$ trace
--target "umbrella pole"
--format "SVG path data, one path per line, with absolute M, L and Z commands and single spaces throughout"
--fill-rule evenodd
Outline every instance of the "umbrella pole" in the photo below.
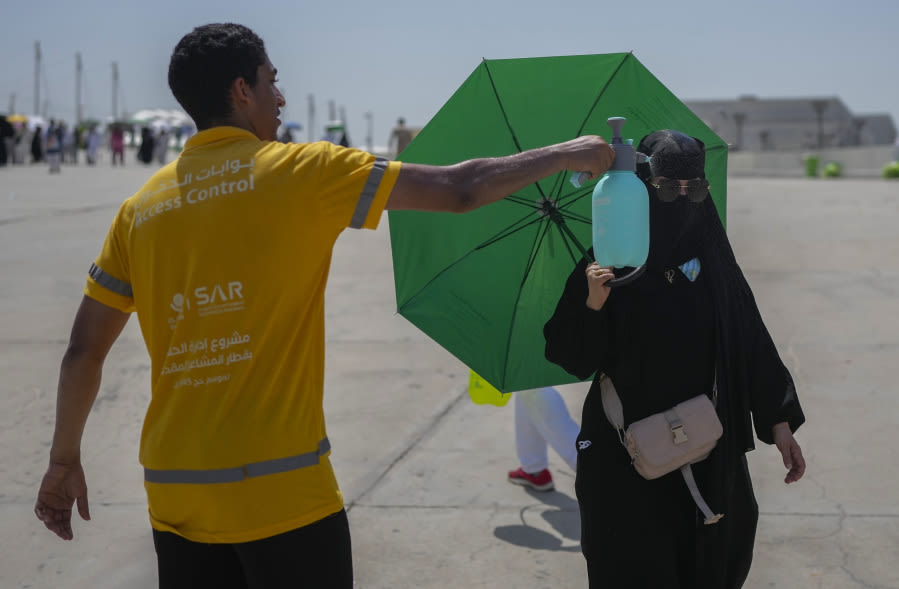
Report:
M 557 224 L 564 240 L 566 238 L 572 242 L 588 262 L 588 264 L 595 261 L 593 257 L 589 255 L 588 251 L 582 246 L 577 238 L 565 222 L 563 216 L 559 213 L 558 209 L 553 209 L 550 213 L 550 219 Z

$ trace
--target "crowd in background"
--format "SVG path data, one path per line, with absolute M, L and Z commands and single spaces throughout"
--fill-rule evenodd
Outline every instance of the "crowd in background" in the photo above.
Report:
M 146 165 L 166 163 L 180 152 L 188 138 L 196 132 L 194 125 L 182 122 L 168 123 L 160 119 L 143 122 L 116 122 L 102 123 L 92 120 L 72 125 L 63 120 L 38 116 L 8 115 L 0 114 L 0 166 L 41 164 L 47 165 L 50 173 L 59 173 L 64 165 L 75 165 L 83 162 L 90 166 L 102 163 L 114 166 L 125 165 L 125 154 L 129 147 L 133 153 L 129 158 Z M 420 129 L 406 127 L 404 119 L 400 118 L 390 137 L 386 155 L 396 159 Z M 345 124 L 341 119 L 327 122 L 322 140 L 345 146 L 351 146 Z M 303 127 L 298 123 L 289 120 L 278 130 L 278 142 L 295 142 L 294 133 Z
M 111 165 L 125 165 L 127 148 L 135 148 L 134 155 L 139 163 L 147 164 L 166 164 L 169 158 L 169 152 L 176 153 L 180 151 L 187 138 L 196 131 L 190 124 L 174 127 L 157 122 L 144 125 L 116 122 L 104 124 L 93 121 L 73 126 L 62 119 L 0 115 L 0 166 L 44 164 L 48 166 L 50 173 L 59 173 L 63 164 L 76 165 L 82 161 L 88 165 L 107 163 Z

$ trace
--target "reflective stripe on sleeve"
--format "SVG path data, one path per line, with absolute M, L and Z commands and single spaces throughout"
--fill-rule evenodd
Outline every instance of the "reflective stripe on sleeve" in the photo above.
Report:
M 131 285 L 104 272 L 101 268 L 92 263 L 89 271 L 89 275 L 96 283 L 113 292 L 122 296 L 133 298 L 133 293 Z
M 153 483 L 209 484 L 235 482 L 250 478 L 286 472 L 320 464 L 320 456 L 330 451 L 330 441 L 326 438 L 319 442 L 317 450 L 303 454 L 258 462 L 232 468 L 203 470 L 157 470 L 145 468 L 145 481 Z
M 350 224 L 351 228 L 358 229 L 363 227 L 378 188 L 388 165 L 388 159 L 379 156 L 375 161 L 362 191 Z

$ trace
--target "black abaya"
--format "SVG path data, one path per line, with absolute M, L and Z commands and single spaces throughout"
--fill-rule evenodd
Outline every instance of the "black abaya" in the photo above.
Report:
M 726 589 L 742 587 L 750 568 L 758 513 L 744 454 L 753 447 L 752 423 L 760 440 L 772 444 L 772 427 L 783 420 L 795 431 L 804 420 L 789 373 L 782 363 L 762 321 L 749 288 L 738 267 L 711 199 L 697 205 L 680 198 L 676 203 L 660 203 L 651 192 L 652 245 L 645 275 L 629 285 L 614 288 L 601 311 L 590 310 L 585 304 L 588 292 L 584 260 L 573 270 L 552 318 L 545 324 L 546 357 L 581 379 L 596 375 L 584 405 L 578 455 L 576 487 L 582 522 L 582 549 L 587 560 L 591 587 L 697 589 Z M 605 373 L 612 379 L 622 400 L 626 425 L 701 393 L 711 394 L 717 373 L 718 411 L 725 433 L 709 458 L 693 467 L 700 490 L 714 512 L 726 514 L 717 524 L 705 526 L 678 470 L 654 481 L 645 480 L 636 472 L 602 409 L 598 375 Z M 693 283 L 678 267 L 692 258 L 698 258 L 702 269 Z M 660 219 L 673 219 L 688 230 L 665 236 Z

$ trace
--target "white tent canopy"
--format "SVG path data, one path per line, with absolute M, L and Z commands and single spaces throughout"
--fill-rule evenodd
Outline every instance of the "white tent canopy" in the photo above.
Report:
M 156 126 L 165 125 L 170 128 L 174 128 L 188 126 L 193 126 L 193 122 L 187 114 L 182 111 L 175 109 L 142 109 L 129 116 L 127 120 L 148 125 L 153 124 Z

